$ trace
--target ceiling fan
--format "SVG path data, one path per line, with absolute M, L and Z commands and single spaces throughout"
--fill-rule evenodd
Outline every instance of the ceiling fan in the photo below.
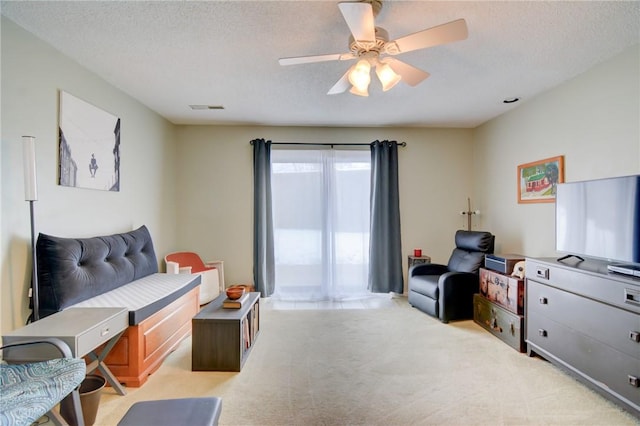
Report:
M 385 92 L 402 80 L 410 86 L 415 86 L 427 78 L 431 74 L 391 57 L 399 54 L 466 39 L 468 32 L 465 20 L 461 19 L 423 30 L 391 41 L 386 30 L 374 25 L 374 18 L 382 8 L 382 0 L 363 0 L 358 2 L 340 2 L 338 6 L 351 32 L 349 39 L 349 52 L 345 53 L 283 58 L 279 59 L 280 66 L 339 60 L 358 60 L 329 91 L 329 95 L 343 93 L 351 86 L 350 93 L 361 96 L 368 96 L 368 88 L 371 80 L 369 71 L 374 68 Z

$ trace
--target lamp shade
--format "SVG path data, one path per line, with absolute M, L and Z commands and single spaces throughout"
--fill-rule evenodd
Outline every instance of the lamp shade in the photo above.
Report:
M 362 89 L 357 88 L 359 87 L 354 86 L 348 91 L 351 93 L 355 95 L 367 97 L 365 96 L 368 96 L 368 89 L 369 88 L 365 87 Z
M 27 201 L 33 201 L 37 200 L 37 187 L 36 168 L 35 145 L 35 137 L 31 136 L 22 136 L 23 144 L 24 179 L 25 199 Z
M 368 96 L 368 87 L 370 83 L 371 79 L 370 74 L 370 70 L 371 66 L 368 61 L 363 59 L 356 64 L 351 71 L 348 76 L 349 82 L 354 86 L 350 91 L 351 93 L 362 96 Z
M 392 68 L 388 64 L 380 62 L 376 67 L 376 73 L 381 83 L 382 83 L 383 91 L 387 91 L 394 87 L 401 79 L 401 76 L 394 72 Z

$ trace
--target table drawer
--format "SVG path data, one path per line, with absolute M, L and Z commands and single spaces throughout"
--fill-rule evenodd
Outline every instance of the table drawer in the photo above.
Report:
M 124 310 L 123 311 L 85 331 L 77 336 L 77 356 L 83 356 L 89 353 L 102 344 L 108 341 L 113 337 L 124 330 L 128 327 L 128 311 Z
M 128 327 L 128 312 L 126 308 L 70 308 L 46 317 L 2 336 L 3 345 L 26 340 L 37 340 L 43 338 L 55 337 L 67 343 L 74 357 L 83 357 Z M 8 348 L 3 351 L 3 359 L 12 362 L 29 362 L 60 357 L 60 353 L 54 346 L 42 344 Z

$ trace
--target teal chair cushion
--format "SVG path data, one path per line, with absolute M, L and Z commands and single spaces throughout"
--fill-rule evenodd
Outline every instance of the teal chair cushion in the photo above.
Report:
M 86 367 L 84 360 L 76 358 L 62 358 L 26 364 L 0 364 L 0 425 L 30 425 L 53 408 L 66 396 L 79 386 L 85 377 Z

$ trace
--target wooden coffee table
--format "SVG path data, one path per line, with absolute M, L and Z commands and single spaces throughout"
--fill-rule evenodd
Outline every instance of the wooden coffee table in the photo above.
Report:
M 226 298 L 225 294 L 221 295 L 206 306 L 192 319 L 192 371 L 233 371 L 240 372 L 260 332 L 260 325 L 259 292 L 251 292 L 246 303 L 240 309 L 226 309 L 221 306 Z

